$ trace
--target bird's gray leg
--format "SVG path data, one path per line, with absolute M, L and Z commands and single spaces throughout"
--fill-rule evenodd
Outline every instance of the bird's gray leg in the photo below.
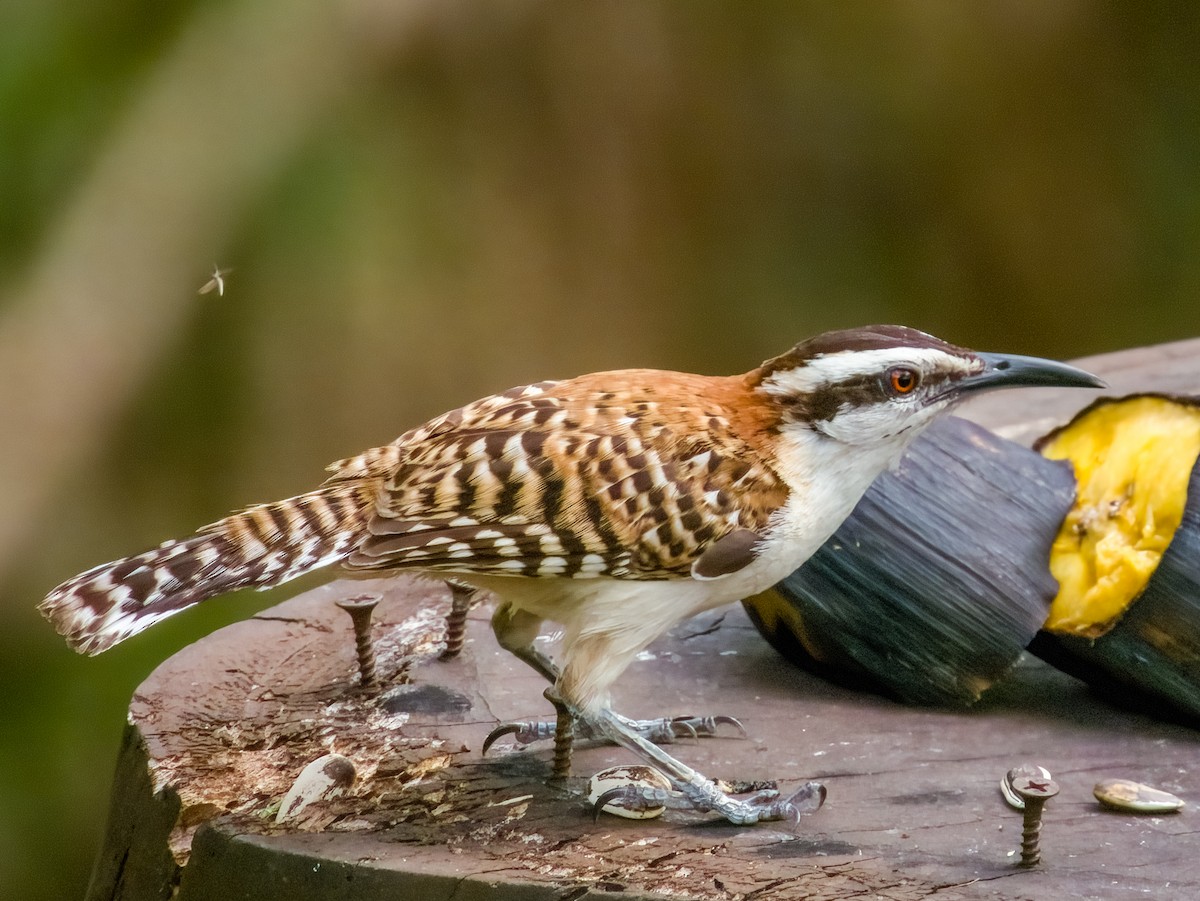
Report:
M 555 690 L 560 677 L 560 670 L 552 660 L 533 645 L 544 620 L 539 617 L 501 601 L 492 616 L 492 628 L 500 646 L 524 662 L 550 682 L 552 687 L 544 695 L 555 707 L 557 715 L 555 721 L 527 721 L 500 724 L 486 736 L 482 746 L 483 755 L 502 736 L 511 734 L 517 743 L 526 744 L 551 738 L 555 739 L 554 774 L 555 778 L 566 778 L 569 774 L 574 739 L 613 740 L 596 730 L 592 724 L 575 716 L 564 706 Z M 625 727 L 650 742 L 669 743 L 681 737 L 716 736 L 720 725 L 730 725 L 745 738 L 745 729 L 736 718 L 728 716 L 681 716 L 644 720 L 633 720 L 620 717 Z
M 501 647 L 520 659 L 553 684 L 558 678 L 558 668 L 549 657 L 536 649 L 533 644 L 540 630 L 543 619 L 501 603 L 492 617 L 493 630 Z M 575 732 L 572 716 L 550 688 L 546 694 L 558 713 L 554 724 L 540 721 L 502 724 L 485 738 L 482 750 L 484 755 L 495 740 L 505 734 L 512 734 L 519 743 L 528 743 L 553 736 L 555 741 L 554 774 L 555 778 L 566 778 L 569 774 Z M 447 619 L 447 646 L 442 655 L 443 659 L 455 656 L 461 651 L 463 632 L 474 588 L 456 579 L 446 579 L 452 591 L 452 607 Z
M 574 643 L 572 656 L 556 686 L 567 709 L 578 721 L 587 722 L 595 733 L 632 751 L 659 771 L 680 794 L 685 805 L 700 811 L 716 811 L 733 823 L 747 825 L 763 820 L 786 819 L 797 820 L 801 814 L 819 808 L 824 801 L 825 789 L 817 783 L 808 783 L 790 797 L 781 798 L 776 790 L 761 791 L 745 800 L 736 800 L 709 779 L 673 757 L 639 733 L 628 719 L 617 714 L 610 708 L 606 690 L 614 675 L 614 664 L 621 664 L 620 645 L 614 646 L 612 635 L 596 634 Z M 628 657 L 639 645 L 626 643 L 624 656 Z
M 551 683 L 557 682 L 560 674 L 557 666 L 548 656 L 537 650 L 534 644 L 544 620 L 536 615 L 516 608 L 505 602 L 501 602 L 493 614 L 491 624 L 499 645 L 527 664 Z
M 533 646 L 543 621 L 540 617 L 502 602 L 497 607 L 492 618 L 492 626 L 499 645 L 527 664 L 550 682 L 552 686 L 545 694 L 557 710 L 556 722 L 523 722 L 503 724 L 490 732 L 484 741 L 482 748 L 483 755 L 500 736 L 511 733 L 519 743 L 525 744 L 553 736 L 555 741 L 553 778 L 564 779 L 569 776 L 575 730 L 575 720 L 568 708 L 561 703 L 553 689 L 559 678 L 559 669 L 549 657 Z
M 826 790 L 820 783 L 808 782 L 789 797 L 781 798 L 777 791 L 762 791 L 745 800 L 734 799 L 718 788 L 714 782 L 670 755 L 629 727 L 626 719 L 605 708 L 586 716 L 564 704 L 581 721 L 587 721 L 594 730 L 620 745 L 636 753 L 664 774 L 693 810 L 718 812 L 732 823 L 746 826 L 764 820 L 788 820 L 795 823 L 802 814 L 817 810 L 824 802 Z
M 612 740 L 597 732 L 590 723 L 573 716 L 558 700 L 558 695 L 548 690 L 545 696 L 555 706 L 557 714 L 555 721 L 532 721 L 505 723 L 492 730 L 485 739 L 482 748 L 484 754 L 501 736 L 510 735 L 521 745 L 551 738 L 555 739 L 555 777 L 564 778 L 568 775 L 574 738 Z M 492 628 L 500 646 L 530 666 L 554 686 L 558 683 L 560 672 L 556 664 L 533 645 L 544 619 L 501 601 L 492 616 Z M 627 727 L 651 742 L 670 743 L 681 737 L 716 736 L 721 725 L 729 725 L 745 737 L 746 731 L 735 717 L 720 716 L 682 716 L 643 720 L 621 719 Z

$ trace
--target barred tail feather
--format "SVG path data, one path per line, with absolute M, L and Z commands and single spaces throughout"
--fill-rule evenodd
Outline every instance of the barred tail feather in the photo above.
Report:
M 337 484 L 283 501 L 248 508 L 202 528 L 190 538 L 167 541 L 152 550 L 90 569 L 53 589 L 38 607 L 73 649 L 89 655 L 98 654 L 166 617 L 212 597 L 245 587 L 269 588 L 345 558 L 361 538 L 367 516 L 375 504 L 375 489 L 363 483 Z

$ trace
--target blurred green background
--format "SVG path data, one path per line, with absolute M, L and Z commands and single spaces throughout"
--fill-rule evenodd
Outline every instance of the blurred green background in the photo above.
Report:
M 815 331 L 876 321 L 901 321 L 974 347 L 1067 357 L 1200 334 L 1200 6 L 1190 2 L 1097 3 L 1074 0 L 732 3 L 227 0 L 223 2 L 7 0 L 0 8 L 0 672 L 0 886 L 6 898 L 79 898 L 104 825 L 112 769 L 129 695 L 155 664 L 197 637 L 299 590 L 219 599 L 93 660 L 71 654 L 33 610 L 47 589 L 80 570 L 187 532 L 235 507 L 312 488 L 327 462 L 383 442 L 440 411 L 521 382 L 625 365 L 740 372 Z M 224 296 L 197 294 L 214 264 L 232 268 Z

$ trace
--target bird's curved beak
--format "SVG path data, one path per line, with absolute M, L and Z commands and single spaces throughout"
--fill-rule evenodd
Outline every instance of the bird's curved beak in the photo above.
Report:
M 976 357 L 983 361 L 984 369 L 963 379 L 956 385 L 959 391 L 965 393 L 1007 387 L 1026 387 L 1035 386 L 1058 387 L 1107 388 L 1106 383 L 1091 373 L 1063 363 L 1042 358 L 1016 355 L 985 353 L 975 353 Z

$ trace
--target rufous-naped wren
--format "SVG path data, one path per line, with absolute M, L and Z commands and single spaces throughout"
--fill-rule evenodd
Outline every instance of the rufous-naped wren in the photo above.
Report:
M 1103 386 L 1094 376 L 1053 361 L 972 352 L 903 326 L 877 326 L 832 332 L 809 339 L 743 375 L 718 377 L 648 370 L 611 371 L 517 387 L 437 417 L 387 444 L 333 464 L 322 488 L 283 501 L 251 507 L 141 554 L 90 569 L 50 591 L 40 608 L 75 650 L 93 655 L 202 600 L 243 587 L 268 588 L 332 563 L 356 570 L 406 570 L 453 577 L 499 597 L 493 624 L 500 643 L 552 680 L 557 702 L 596 733 L 638 752 L 668 776 L 683 803 L 743 823 L 790 817 L 821 802 L 810 784 L 789 799 L 769 793 L 738 801 L 646 739 L 646 730 L 610 710 L 608 688 L 639 652 L 681 619 L 762 591 L 795 570 L 835 531 L 876 476 L 893 464 L 927 424 L 971 392 L 1016 385 Z M 544 620 L 560 623 L 564 637 L 557 663 L 533 647 Z

